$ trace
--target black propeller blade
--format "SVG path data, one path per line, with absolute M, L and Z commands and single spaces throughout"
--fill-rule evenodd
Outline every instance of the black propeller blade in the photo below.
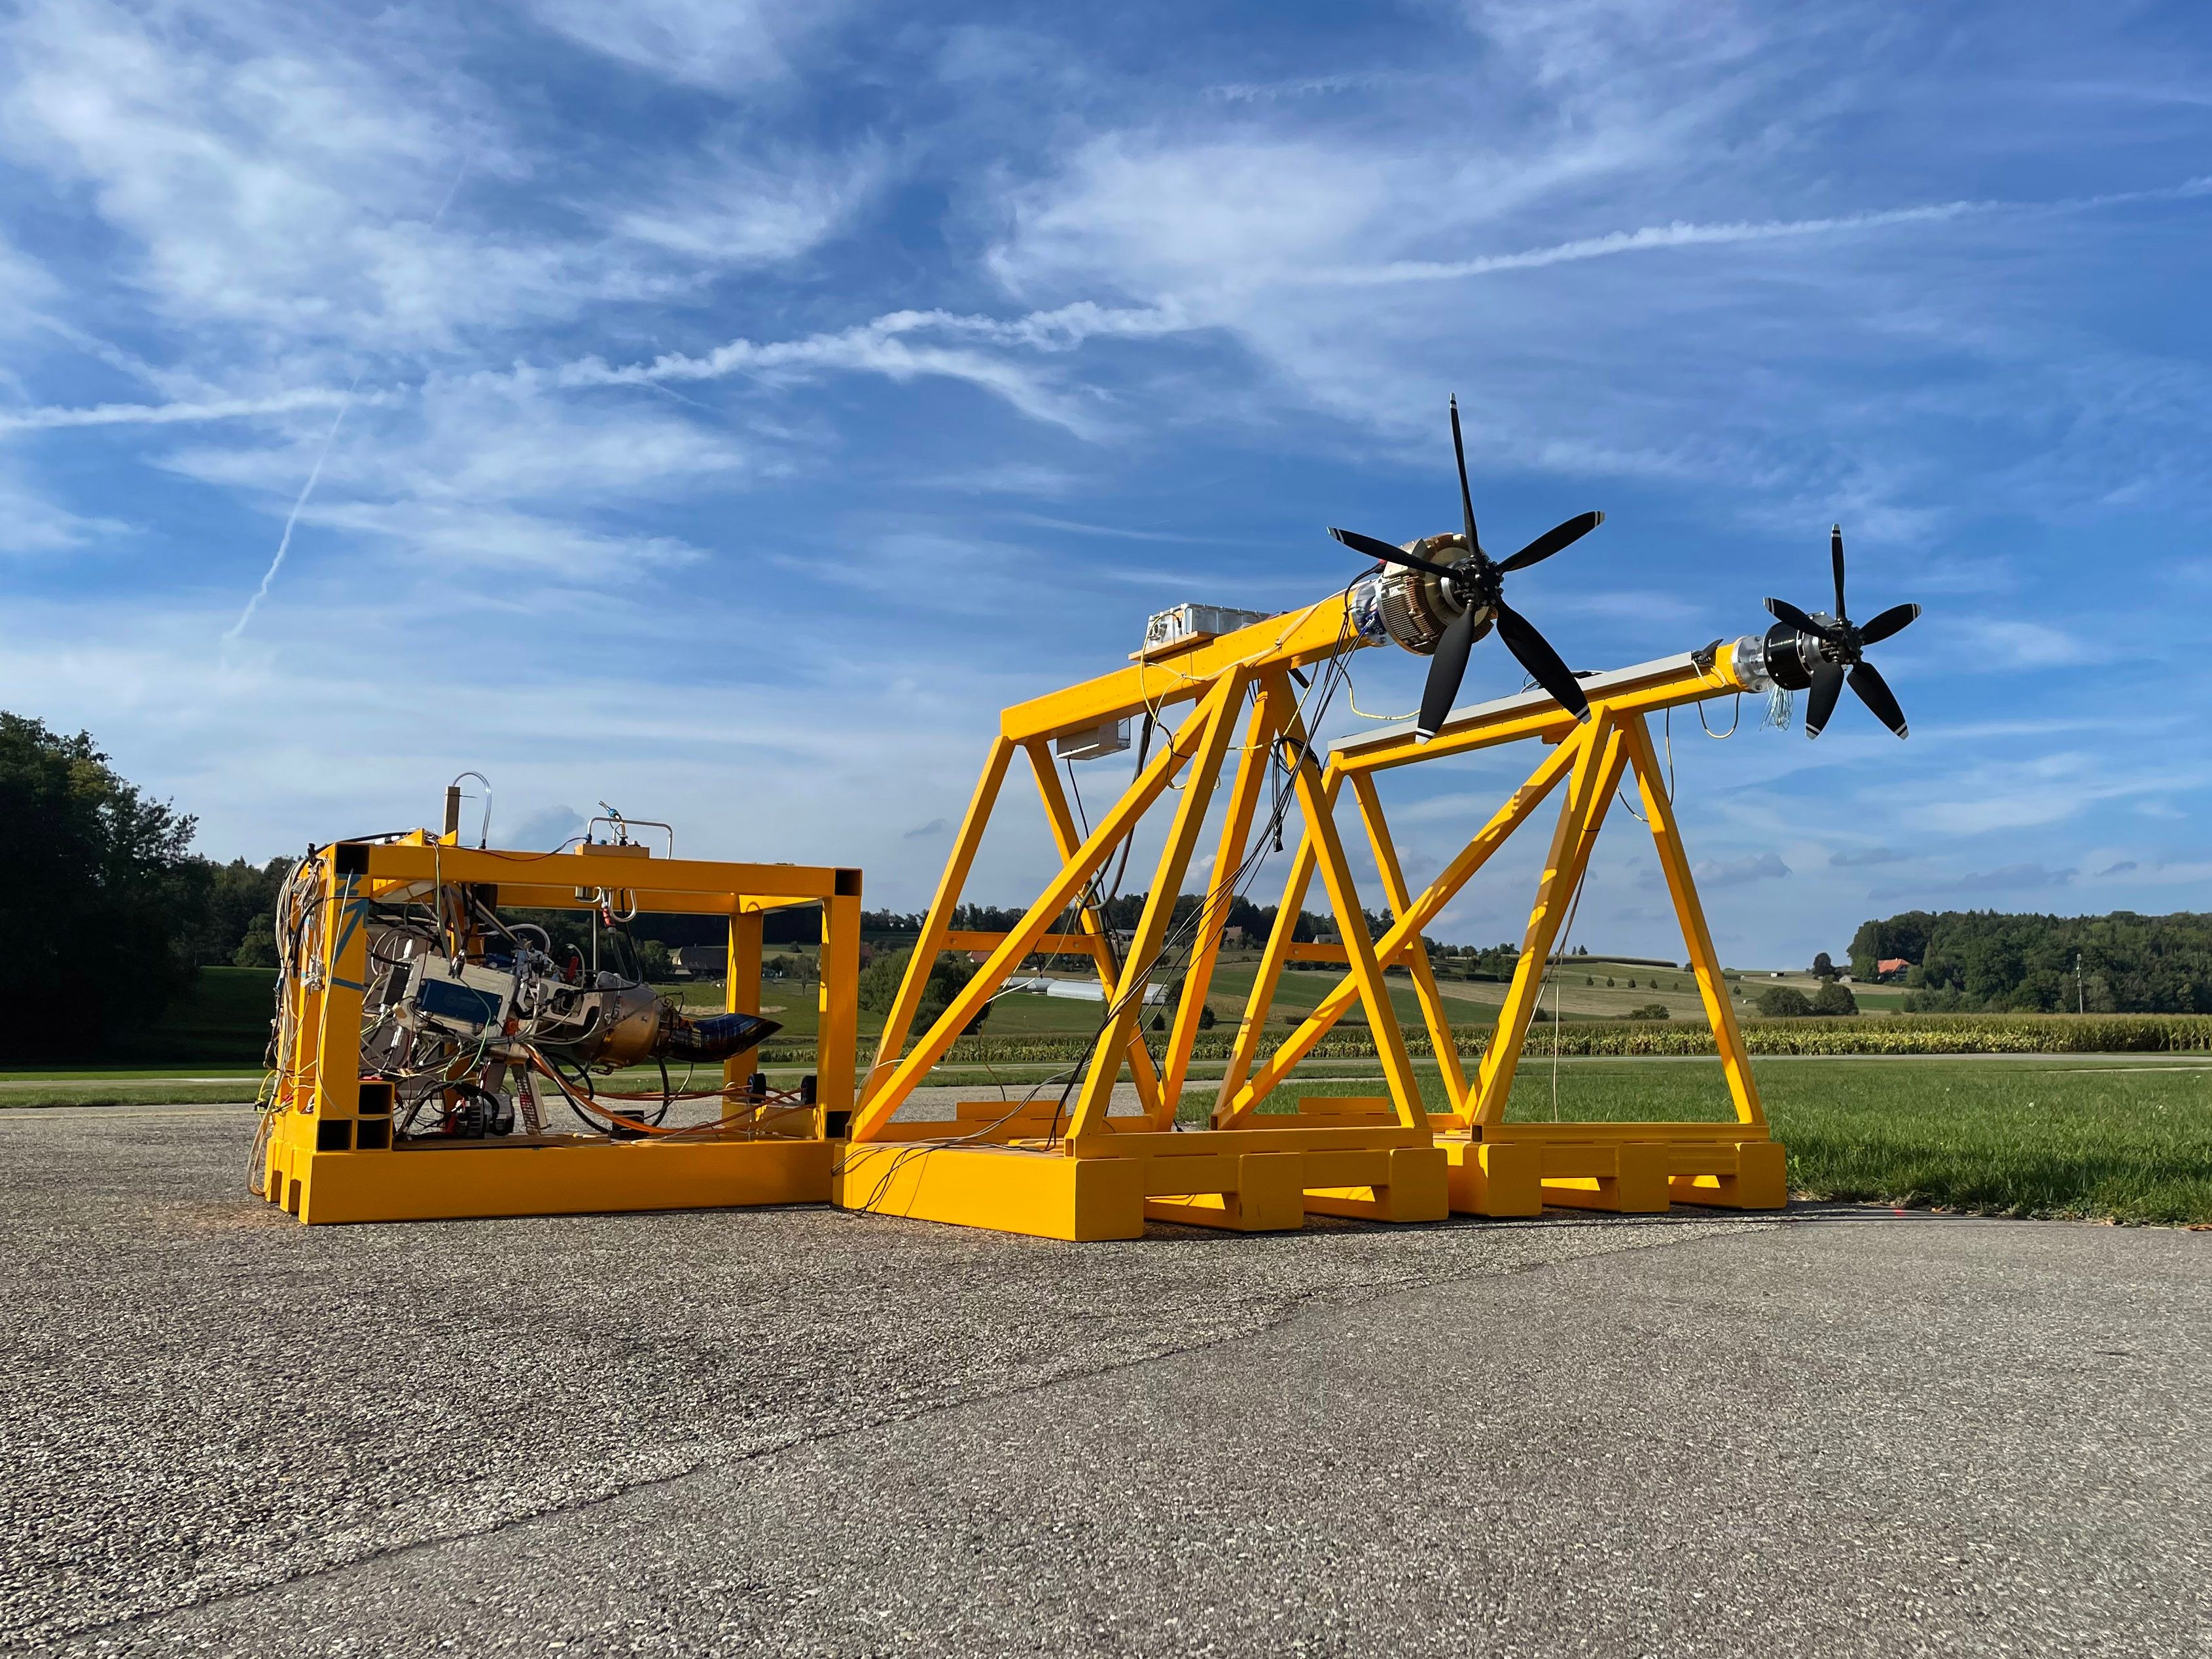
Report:
M 1328 533 L 1349 548 L 1382 561 L 1446 578 L 1452 574 L 1449 568 L 1419 558 L 1390 544 L 1358 532 L 1331 527 Z
M 1447 627 L 1436 648 L 1425 678 L 1417 726 L 1417 738 L 1424 742 L 1441 728 L 1456 696 L 1475 636 L 1476 610 L 1469 606 Z
M 1417 726 L 1417 738 L 1425 742 L 1441 727 L 1458 695 L 1473 644 L 1495 624 L 1503 642 L 1536 683 L 1579 720 L 1589 719 L 1588 701 L 1574 675 L 1534 625 L 1503 602 L 1502 576 L 1539 563 L 1577 540 L 1604 520 L 1602 513 L 1587 512 L 1553 527 L 1501 562 L 1491 559 L 1480 543 L 1465 459 L 1462 431 L 1455 396 L 1448 410 L 1462 507 L 1462 552 L 1449 565 L 1437 563 L 1371 537 L 1332 526 L 1328 533 L 1348 548 L 1373 558 L 1439 579 L 1446 602 L 1460 608 L 1436 640 Z M 1400 641 L 1418 651 L 1425 641 L 1418 638 Z
M 1455 394 L 1449 401 L 1449 413 L 1463 510 L 1463 526 L 1466 545 L 1470 554 L 1480 555 L 1481 551 L 1473 511 Z
M 1805 612 L 1788 602 L 1769 597 L 1763 603 L 1771 614 L 1794 629 L 1826 639 L 1833 637 L 1835 630 L 1817 622 Z
M 1540 634 L 1517 612 L 1499 599 L 1495 606 L 1500 637 L 1523 667 L 1559 703 L 1582 721 L 1589 719 L 1588 701 L 1575 676 Z
M 1509 573 L 1528 568 L 1563 550 L 1603 522 L 1604 513 L 1594 510 L 1579 514 L 1547 532 L 1500 563 L 1499 570 Z
M 1814 671 L 1810 693 L 1804 717 L 1804 726 L 1808 738 L 1816 738 L 1825 727 L 1832 714 L 1845 682 L 1844 671 L 1832 664 L 1825 663 Z
M 1781 625 L 1767 635 L 1767 661 L 1778 684 L 1791 690 L 1810 688 L 1804 723 L 1808 738 L 1817 737 L 1830 721 L 1845 683 L 1883 725 L 1902 739 L 1909 731 L 1900 707 L 1878 670 L 1863 659 L 1863 647 L 1895 635 L 1921 614 L 1921 606 L 1910 603 L 1892 606 L 1863 626 L 1850 623 L 1845 606 L 1845 562 L 1840 525 L 1832 527 L 1831 551 L 1836 609 L 1833 617 L 1808 614 L 1781 599 L 1769 598 L 1764 604 Z
M 1908 735 L 1907 723 L 1898 702 L 1879 672 L 1871 664 L 1861 661 L 1849 671 L 1848 679 L 1852 690 L 1875 716 L 1901 738 Z
M 1862 643 L 1873 644 L 1889 637 L 1900 630 L 1920 615 L 1922 607 L 1916 604 L 1906 603 L 1894 606 L 1881 613 L 1860 629 Z

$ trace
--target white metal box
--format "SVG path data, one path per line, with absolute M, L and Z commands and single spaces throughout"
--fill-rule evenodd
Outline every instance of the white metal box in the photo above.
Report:
M 1225 634 L 1264 620 L 1267 614 L 1250 611 L 1187 603 L 1150 617 L 1146 629 L 1145 650 L 1151 653 L 1192 638 L 1206 638 Z

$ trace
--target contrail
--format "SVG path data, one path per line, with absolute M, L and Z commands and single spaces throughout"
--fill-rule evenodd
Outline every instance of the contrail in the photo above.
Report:
M 1797 220 L 1698 222 L 1679 221 L 1515 252 L 1452 261 L 1396 261 L 1378 266 L 1341 268 L 1317 272 L 1311 280 L 1330 285 L 1357 286 L 1455 279 L 1577 262 L 1661 248 L 1741 244 L 2004 214 L 2028 215 L 2077 212 L 2150 202 L 2185 200 L 2212 194 L 2212 175 L 2169 186 L 2043 201 L 1966 200 Z
M 233 626 L 222 637 L 226 643 L 239 637 L 269 592 L 285 560 L 298 518 L 316 484 L 344 418 L 362 373 L 357 372 L 343 398 L 309 474 L 288 516 L 276 552 L 258 586 Z
M 339 394 L 325 388 L 310 388 L 260 398 L 182 401 L 160 405 L 118 404 L 75 407 L 43 406 L 0 413 L 0 432 L 129 425 L 193 423 L 257 417 L 349 401 L 351 393 Z

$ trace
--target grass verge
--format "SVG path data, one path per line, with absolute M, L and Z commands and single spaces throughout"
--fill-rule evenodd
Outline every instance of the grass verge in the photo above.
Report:
M 1970 1058 L 1867 1063 L 1815 1057 L 1757 1060 L 1753 1069 L 1774 1134 L 1788 1147 L 1791 1191 L 1810 1197 L 2019 1217 L 2086 1218 L 2141 1224 L 2212 1225 L 2212 1063 L 2036 1060 L 1992 1061 Z M 1563 1121 L 1710 1120 L 1727 1116 L 1718 1065 L 1595 1060 L 1559 1068 L 1557 1114 Z M 1530 1063 L 1517 1076 L 1508 1118 L 1540 1121 L 1554 1116 L 1551 1068 Z M 1282 1096 L 1283 1109 L 1294 1110 L 1297 1094 L 1376 1094 L 1380 1078 L 1322 1080 Z M 1424 1092 L 1441 1106 L 1441 1084 L 1427 1075 Z

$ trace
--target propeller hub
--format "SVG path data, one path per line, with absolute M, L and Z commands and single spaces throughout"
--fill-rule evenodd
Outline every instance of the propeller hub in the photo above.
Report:
M 1486 610 L 1494 605 L 1502 594 L 1502 581 L 1498 566 L 1479 550 L 1452 563 L 1447 585 L 1453 598 L 1467 609 Z

